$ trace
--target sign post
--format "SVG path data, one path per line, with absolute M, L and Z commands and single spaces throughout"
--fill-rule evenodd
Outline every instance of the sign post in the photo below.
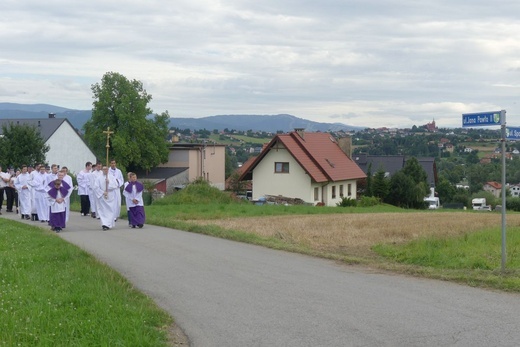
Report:
M 505 109 L 500 111 L 484 112 L 478 113 L 462 114 L 462 127 L 487 126 L 500 125 L 501 127 L 502 176 L 501 180 L 502 190 L 502 206 L 501 210 L 502 216 L 502 228 L 501 232 L 502 236 L 502 243 L 501 248 L 502 253 L 501 266 L 502 271 L 505 271 L 506 265 L 506 184 L 506 154 L 505 156 L 506 147 L 505 143 L 507 138 L 513 138 L 509 136 L 517 136 L 520 140 L 520 128 L 511 128 L 506 131 L 506 113 Z

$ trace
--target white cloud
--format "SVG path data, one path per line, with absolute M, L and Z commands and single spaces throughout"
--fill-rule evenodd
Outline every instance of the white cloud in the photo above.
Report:
M 236 113 L 266 114 L 289 113 L 299 117 L 326 122 L 340 121 L 357 126 L 407 126 L 424 124 L 434 118 L 439 126 L 460 126 L 461 113 L 506 109 L 511 116 L 519 111 L 516 102 L 520 69 L 520 28 L 516 16 L 520 11 L 518 1 L 501 1 L 500 5 L 486 1 L 444 1 L 378 0 L 274 1 L 231 0 L 226 2 L 204 1 L 93 1 L 85 3 L 71 3 L 67 1 L 7 1 L 0 3 L 0 102 L 49 103 L 71 108 L 88 109 L 92 104 L 91 84 L 98 82 L 107 71 L 119 72 L 131 79 L 141 80 L 153 98 L 151 106 L 157 113 L 167 110 L 174 116 L 193 117 Z

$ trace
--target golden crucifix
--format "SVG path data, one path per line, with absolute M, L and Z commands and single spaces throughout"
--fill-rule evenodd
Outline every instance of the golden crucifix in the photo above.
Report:
M 114 131 L 110 131 L 110 127 L 107 127 L 107 130 L 102 132 L 107 135 L 106 150 L 106 166 L 109 167 L 109 150 L 110 146 L 109 141 L 110 135 L 114 133 Z
M 110 135 L 114 133 L 114 131 L 110 131 L 110 127 L 107 127 L 107 130 L 102 132 L 107 135 L 106 152 L 106 166 L 108 170 L 109 164 L 109 150 L 110 146 L 109 141 Z M 106 181 L 106 189 L 104 193 L 104 198 L 107 199 L 108 197 L 108 187 L 109 183 L 108 174 L 107 172 Z

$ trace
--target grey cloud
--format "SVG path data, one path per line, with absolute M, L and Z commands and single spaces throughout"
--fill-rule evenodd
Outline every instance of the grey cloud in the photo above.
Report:
M 3 84 L 2 101 L 35 103 L 41 102 L 79 108 L 91 105 L 90 85 L 99 81 L 104 72 L 115 71 L 143 81 L 148 92 L 153 95 L 152 108 L 159 113 L 167 109 L 172 115 L 197 116 L 228 113 L 290 113 L 300 117 L 334 121 L 340 119 L 359 123 L 412 122 L 435 119 L 446 124 L 457 124 L 461 112 L 479 111 L 478 107 L 510 107 L 512 113 L 519 111 L 515 99 L 518 94 L 520 31 L 516 16 L 520 11 L 518 1 L 501 1 L 499 6 L 488 1 L 407 0 L 311 1 L 205 1 L 145 2 L 97 1 L 79 3 L 30 1 L 0 3 L 0 77 Z M 22 90 L 27 93 L 8 94 L 7 90 Z M 40 93 L 41 88 L 48 88 L 47 93 Z

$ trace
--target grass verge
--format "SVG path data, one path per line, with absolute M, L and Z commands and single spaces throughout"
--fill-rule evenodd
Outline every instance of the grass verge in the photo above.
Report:
M 87 253 L 56 236 L 39 228 L 0 218 L 0 345 L 5 346 L 169 346 L 168 331 L 172 321 L 168 314 L 158 308 L 153 301 L 136 290 L 119 274 L 99 262 Z

